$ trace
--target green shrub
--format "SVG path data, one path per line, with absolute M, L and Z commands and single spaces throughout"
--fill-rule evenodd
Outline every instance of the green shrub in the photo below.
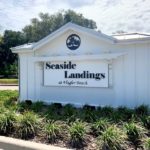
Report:
M 112 114 L 111 115 L 110 117 L 109 115 L 110 120 L 115 123 L 121 123 L 123 120 L 122 115 L 119 113 L 117 113 L 119 112 L 114 110 Z
M 98 110 L 101 112 L 99 112 L 102 118 L 103 117 L 111 117 L 111 116 L 114 112 L 114 108 L 110 106 L 104 106 L 106 107 L 102 107 L 102 108 Z
M 143 124 L 145 128 L 150 129 L 150 116 L 143 116 L 141 119 Z
M 111 150 L 120 150 L 124 148 L 125 148 L 125 144 L 126 136 L 123 131 L 122 131 L 118 128 L 116 126 L 112 126 L 106 129 L 106 130 L 102 132 L 102 135 L 98 137 L 98 143 L 100 147 L 100 149 Z
M 63 108 L 63 115 L 67 117 L 71 117 L 71 116 L 75 115 L 76 111 L 76 109 L 73 105 L 69 104 L 66 104 Z
M 23 101 L 23 102 L 18 103 L 17 106 L 17 111 L 22 112 L 28 111 L 31 110 L 31 106 L 27 104 L 27 103 Z
M 123 121 L 128 121 L 133 119 L 134 117 L 134 110 L 126 107 L 118 107 L 117 112 L 119 114 L 120 114 L 122 122 Z
M 16 120 L 16 115 L 12 112 L 8 112 L 10 111 L 0 114 L 0 134 L 5 135 L 6 135 L 12 132 L 14 128 Z
M 35 113 L 30 112 L 26 112 L 22 115 L 18 116 L 17 125 L 17 131 L 16 129 L 17 134 L 20 138 L 27 139 L 32 137 L 36 134 L 38 127 L 39 120 L 38 119 L 37 115 L 33 114 Z
M 10 108 L 11 107 L 16 106 L 18 99 L 18 97 L 10 97 L 9 99 L 4 101 L 4 105 L 6 108 Z
M 2 104 L 0 107 L 0 114 L 2 114 L 6 112 L 7 110 Z
M 95 109 L 91 109 L 90 107 L 87 107 L 89 105 L 86 105 L 86 107 L 84 105 L 84 107 L 79 113 L 79 118 L 83 120 L 84 121 L 88 122 L 92 122 L 96 121 L 97 117 L 97 113 Z
M 52 121 L 49 121 L 49 122 L 45 124 L 44 128 L 44 132 L 46 133 L 47 138 L 50 143 L 54 143 L 58 137 L 60 137 L 61 128 L 60 125 L 59 126 L 56 122 Z
M 18 103 L 17 108 L 18 111 L 20 112 L 31 111 L 31 110 L 35 112 L 42 112 L 42 110 L 44 103 L 40 101 L 35 102 L 33 103 L 29 101 L 31 100 L 26 100 L 26 101 Z
M 38 102 L 34 102 L 31 106 L 32 111 L 37 112 L 42 112 L 42 109 L 44 105 L 44 102 L 40 101 L 36 101 Z
M 52 120 L 58 120 L 62 118 L 63 117 L 62 114 L 62 105 L 58 103 L 51 103 L 53 104 L 49 105 L 47 111 L 45 113 L 46 118 Z
M 63 118 L 65 121 L 66 119 L 68 123 L 69 123 L 76 120 L 75 118 L 77 117 L 77 112 L 76 108 L 72 105 L 70 104 L 66 104 L 63 108 Z
M 144 142 L 144 149 L 146 150 L 150 150 L 150 138 L 147 138 Z
M 126 123 L 125 126 L 125 130 L 129 140 L 137 147 L 140 145 L 141 145 L 141 140 L 144 136 L 145 131 L 143 127 L 142 129 L 142 126 L 133 122 L 129 122 L 131 123 Z
M 135 108 L 135 113 L 138 115 L 142 115 L 140 116 L 147 115 L 149 114 L 149 109 L 148 105 L 141 105 Z
M 101 135 L 101 133 L 107 129 L 109 125 L 109 123 L 107 119 L 102 118 L 100 119 L 95 122 L 94 123 L 91 128 L 92 129 L 92 133 L 97 136 Z
M 84 123 L 80 121 L 76 120 L 78 121 L 73 122 L 69 128 L 69 132 L 71 139 L 71 145 L 74 147 L 78 148 L 83 146 L 84 138 L 84 137 L 86 133 L 86 127 Z

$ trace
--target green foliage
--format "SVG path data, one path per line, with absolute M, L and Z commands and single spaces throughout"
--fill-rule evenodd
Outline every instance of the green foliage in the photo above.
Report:
M 124 146 L 125 148 L 125 142 L 126 136 L 120 129 L 115 126 L 112 126 L 106 129 L 106 130 L 102 132 L 102 135 L 98 137 L 98 141 L 100 148 L 100 149 L 111 150 L 119 150 L 123 149 Z
M 16 76 L 17 72 L 17 55 L 12 53 L 10 49 L 12 47 L 26 43 L 25 42 L 25 38 L 23 33 L 9 30 L 5 30 L 4 34 L 0 43 L 0 61 L 1 59 L 0 68 L 0 74 L 4 75 L 5 77 L 9 77 L 8 76 L 13 74 L 13 75 L 15 74 Z
M 115 123 L 122 122 L 123 121 L 127 121 L 128 120 L 127 117 L 128 119 L 127 115 L 129 115 L 125 113 L 125 109 L 123 107 L 117 108 L 119 109 L 114 109 L 114 108 L 110 106 L 105 106 L 107 107 L 98 107 L 97 109 L 97 113 L 99 117 L 104 117 L 110 120 Z
M 0 107 L 0 114 L 2 114 L 6 112 L 7 110 L 2 104 Z
M 118 107 L 117 112 L 121 117 L 121 120 L 124 121 L 128 121 L 133 119 L 135 114 L 134 115 L 134 110 L 126 107 Z
M 100 107 L 98 108 L 99 114 L 100 116 L 107 117 L 111 117 L 111 116 L 114 112 L 114 108 L 110 106 L 107 106 L 103 107 L 102 108 Z
M 21 112 L 28 111 L 32 111 L 38 113 L 42 113 L 42 109 L 44 105 L 45 104 L 41 101 L 38 101 L 31 104 L 27 103 L 29 102 L 23 101 L 25 102 L 21 102 L 17 104 L 17 111 Z
M 114 112 L 110 115 L 112 116 L 109 116 L 110 120 L 115 123 L 120 123 L 124 120 L 123 119 L 121 114 L 116 111 L 118 110 L 112 111 Z
M 145 131 L 143 127 L 139 124 L 133 123 L 135 122 L 129 122 L 131 123 L 126 123 L 125 126 L 125 130 L 128 136 L 128 138 L 137 148 L 140 144 L 141 146 L 141 140 L 144 136 Z
M 86 127 L 84 123 L 80 121 L 76 120 L 78 121 L 73 122 L 69 128 L 69 132 L 71 139 L 71 145 L 74 147 L 78 148 L 82 146 L 84 141 L 84 137 L 86 133 Z
M 4 102 L 7 101 L 7 100 L 12 98 L 13 97 L 18 97 L 18 91 L 6 90 L 1 90 L 0 93 L 0 101 Z
M 3 105 L 4 107 L 10 109 L 16 105 L 16 102 L 18 98 L 18 91 L 4 90 L 5 91 L 0 91 L 0 106 L 1 104 L 0 110 Z
M 12 132 L 14 128 L 16 120 L 16 114 L 15 116 L 14 112 L 7 111 L 7 112 L 0 114 L 0 134 L 2 135 L 6 135 Z
M 44 102 L 40 101 L 36 101 L 38 102 L 34 102 L 31 106 L 31 110 L 35 112 L 42 112 L 42 109 L 44 105 Z
M 144 142 L 144 146 L 145 150 L 150 150 L 150 138 L 146 138 L 146 140 Z
M 12 47 L 13 47 L 24 44 L 25 43 L 36 42 L 45 37 L 65 24 L 69 22 L 72 22 L 82 26 L 94 29 L 98 27 L 96 27 L 96 22 L 90 19 L 85 18 L 82 14 L 79 14 L 75 12 L 72 10 L 68 10 L 66 11 L 61 11 L 51 15 L 47 13 L 40 13 L 38 18 L 32 18 L 30 24 L 25 26 L 22 31 L 23 32 L 18 32 L 10 30 L 5 30 L 4 34 L 1 38 L 0 36 L 0 61 L 1 59 L 0 68 L 0 75 L 5 75 L 3 76 L 7 77 L 10 75 L 15 75 L 17 76 L 18 65 L 17 64 L 18 60 L 17 55 L 12 53 L 10 49 Z
M 72 105 L 70 104 L 68 104 L 64 106 L 63 109 L 63 113 L 62 111 L 64 120 L 67 120 L 68 122 L 69 123 L 73 121 L 75 121 L 75 119 L 77 116 L 77 112 L 76 108 Z
M 74 115 L 75 115 L 76 108 L 72 105 L 70 104 L 68 104 L 64 106 L 63 109 L 63 115 L 66 117 L 70 117 Z
M 53 104 L 49 105 L 47 111 L 45 113 L 46 118 L 52 120 L 58 120 L 62 118 L 61 116 L 62 114 L 62 105 L 60 105 L 56 103 L 51 103 Z
M 144 126 L 145 127 L 148 129 L 150 129 L 150 116 L 143 116 L 141 119 Z
M 19 112 L 23 112 L 31 110 L 31 106 L 30 106 L 24 101 L 17 104 L 17 111 Z
M 66 10 L 68 11 L 58 12 L 52 15 L 50 15 L 47 13 L 40 13 L 39 16 L 39 20 L 38 18 L 34 18 L 31 20 L 31 24 L 24 27 L 23 31 L 25 35 L 28 42 L 34 42 L 39 40 L 56 30 L 65 24 L 69 22 L 72 22 L 82 26 L 94 29 L 96 28 L 96 23 L 92 20 L 90 20 L 82 16 L 84 15 L 80 14 L 79 14 L 71 10 Z
M 37 115 L 33 114 L 35 113 L 29 112 L 25 112 L 24 114 L 19 116 L 17 122 L 17 131 L 16 129 L 17 134 L 20 138 L 27 139 L 32 137 L 36 134 L 38 127 L 38 121 L 39 123 Z
M 96 116 L 96 112 L 95 111 L 87 110 L 83 110 L 82 115 L 83 122 L 84 121 L 88 122 L 92 122 L 96 121 L 97 117 Z
M 60 141 L 64 144 L 68 144 L 68 142 L 71 142 L 71 146 L 77 149 L 87 149 L 94 145 L 95 150 L 95 142 L 97 138 L 100 148 L 109 150 L 132 149 L 130 148 L 149 150 L 149 141 L 150 135 L 149 131 L 150 127 L 150 116 L 145 114 L 149 113 L 143 106 L 139 108 L 133 109 L 128 108 L 124 107 L 120 107 L 116 109 L 111 107 L 102 107 L 94 108 L 96 107 L 86 105 L 82 108 L 77 108 L 70 104 L 63 106 L 59 103 L 54 103 L 48 106 L 43 105 L 43 102 L 37 102 L 30 104 L 30 101 L 26 102 L 22 102 L 17 104 L 18 95 L 18 91 L 6 91 L 0 91 L 0 134 L 2 135 L 13 136 L 25 139 L 32 138 L 35 134 L 37 139 L 43 139 L 45 134 L 48 141 L 52 143 L 62 140 Z M 44 117 L 46 121 L 52 119 L 55 121 L 49 122 L 42 121 Z M 82 121 L 74 121 L 79 118 Z M 39 117 L 35 115 L 39 113 Z M 124 129 L 124 133 L 122 132 L 122 128 Z M 91 131 L 87 129 L 90 127 Z M 112 123 L 114 126 L 109 125 Z M 148 130 L 144 129 L 147 128 Z M 38 119 L 41 118 L 41 120 Z
M 15 110 L 16 109 L 17 101 L 18 101 L 18 97 L 12 97 L 10 98 L 6 101 L 4 102 L 4 106 L 9 109 L 11 110 Z
M 87 105 L 84 105 L 81 111 L 80 112 L 80 116 L 82 120 L 88 122 L 92 122 L 96 121 L 97 117 L 97 113 L 96 112 L 95 107 Z
M 103 117 L 107 118 L 113 122 L 115 123 L 119 123 L 126 122 L 130 120 L 134 120 L 135 118 L 135 113 L 133 109 L 128 108 L 124 107 L 120 107 L 116 108 L 116 109 L 110 106 L 105 106 L 107 107 L 99 107 L 97 108 L 97 112 L 99 117 Z
M 92 133 L 97 136 L 101 135 L 102 132 L 106 130 L 109 126 L 109 123 L 107 119 L 106 118 L 102 118 L 100 119 L 95 122 L 94 123 L 91 128 L 92 129 Z
M 64 17 L 64 23 L 71 22 L 75 23 L 84 27 L 91 28 L 92 29 L 96 29 L 97 28 L 96 23 L 92 20 L 86 18 L 81 14 L 79 14 L 72 10 L 67 10 L 66 12 L 65 10 Z
M 49 121 L 49 122 L 45 124 L 44 128 L 44 132 L 46 133 L 47 138 L 50 143 L 54 143 L 56 140 L 60 135 L 61 129 L 60 124 L 59 126 L 56 122 L 52 121 Z
M 136 114 L 139 115 L 143 116 L 144 115 L 148 115 L 149 113 L 149 109 L 148 105 L 141 105 L 135 108 L 135 110 Z
M 14 59 L 14 62 L 11 63 L 13 64 L 9 64 L 9 62 L 5 62 L 5 63 L 1 71 L 0 70 L 0 74 L 1 74 L 5 77 L 10 78 L 12 76 L 13 79 L 14 77 L 17 78 L 18 74 L 18 64 L 17 60 L 16 61 L 15 59 L 18 59 L 17 58 L 17 55 L 16 58 L 15 58 Z M 9 85 L 9 80 L 6 84 L 8 83 Z

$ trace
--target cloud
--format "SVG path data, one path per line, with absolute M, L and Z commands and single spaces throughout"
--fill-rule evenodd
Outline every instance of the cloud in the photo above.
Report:
M 0 25 L 2 26 L 3 30 L 8 29 L 16 30 L 20 30 L 26 25 L 30 23 L 30 19 L 34 17 L 38 17 L 39 12 L 47 12 L 51 14 L 63 9 L 65 10 L 68 9 L 72 9 L 79 13 L 81 13 L 87 18 L 95 20 L 98 26 L 98 29 L 105 33 L 110 34 L 119 30 L 122 30 L 128 32 L 150 32 L 150 0 L 81 0 L 54 0 L 17 0 L 1 0 L 0 3 L 0 21 L 1 19 Z
M 88 5 L 92 5 L 93 4 L 95 0 L 64 0 L 63 3 L 65 1 L 67 3 L 73 8 L 77 8 Z
M 85 8 L 80 10 L 78 10 L 87 16 L 85 17 L 93 18 L 97 22 L 99 29 L 103 31 L 103 32 L 110 33 L 114 32 L 118 30 L 123 30 L 129 32 L 150 32 L 150 28 L 149 23 L 150 25 L 150 19 L 148 19 L 150 16 L 150 1 L 148 0 L 143 1 L 143 0 L 119 0 L 100 0 L 102 1 L 97 1 L 93 7 L 85 6 Z

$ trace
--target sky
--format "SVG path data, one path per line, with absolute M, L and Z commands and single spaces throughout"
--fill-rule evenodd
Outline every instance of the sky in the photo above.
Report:
M 150 33 L 150 0 L 0 0 L 0 32 L 1 34 L 4 30 L 9 29 L 13 30 L 20 31 L 25 25 L 30 24 L 30 19 L 36 17 L 38 17 L 39 12 L 48 12 L 49 14 L 53 14 L 59 11 L 64 10 L 70 9 L 75 11 L 78 13 L 82 13 L 84 17 L 87 17 L 88 19 L 92 19 L 97 22 L 98 30 L 100 30 L 106 34 L 111 34 L 122 30 L 126 32 L 135 32 Z

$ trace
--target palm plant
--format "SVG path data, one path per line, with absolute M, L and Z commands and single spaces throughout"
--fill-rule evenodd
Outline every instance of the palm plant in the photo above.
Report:
M 50 121 L 46 123 L 44 127 L 44 131 L 46 134 L 47 138 L 50 143 L 54 143 L 56 140 L 60 135 L 61 130 L 61 126 L 57 124 L 57 123 L 53 121 Z
M 7 112 L 0 114 L 0 134 L 5 135 L 6 135 L 12 132 L 14 128 L 16 121 L 16 116 L 14 112 L 8 111 Z
M 141 145 L 141 141 L 144 136 L 145 130 L 140 124 L 137 124 L 133 122 L 128 122 L 130 123 L 127 123 L 123 126 L 125 126 L 125 130 L 129 140 L 137 147 Z
M 18 116 L 17 125 L 17 129 L 16 131 L 18 136 L 24 139 L 27 139 L 33 137 L 37 132 L 39 120 L 37 115 L 36 115 L 32 112 L 26 112 L 22 115 Z
M 123 131 L 122 131 L 118 128 L 115 126 L 110 126 L 110 127 L 106 129 L 106 130 L 101 133 L 103 134 L 98 137 L 98 143 L 100 147 L 100 149 L 109 150 L 119 150 L 123 149 L 124 146 L 125 148 L 126 143 L 125 145 L 126 136 Z
M 144 149 L 146 150 L 150 150 L 150 138 L 146 138 L 146 139 L 144 143 Z
M 107 119 L 106 118 L 102 118 L 100 119 L 99 119 L 95 122 L 93 124 L 91 128 L 92 129 L 92 133 L 95 133 L 93 134 L 97 136 L 101 135 L 102 132 L 106 130 L 109 126 L 109 123 Z
M 80 121 L 76 120 L 78 121 L 73 122 L 69 128 L 69 132 L 71 139 L 71 143 L 73 147 L 81 147 L 82 146 L 84 141 L 84 137 L 86 133 L 86 127 L 84 123 Z

